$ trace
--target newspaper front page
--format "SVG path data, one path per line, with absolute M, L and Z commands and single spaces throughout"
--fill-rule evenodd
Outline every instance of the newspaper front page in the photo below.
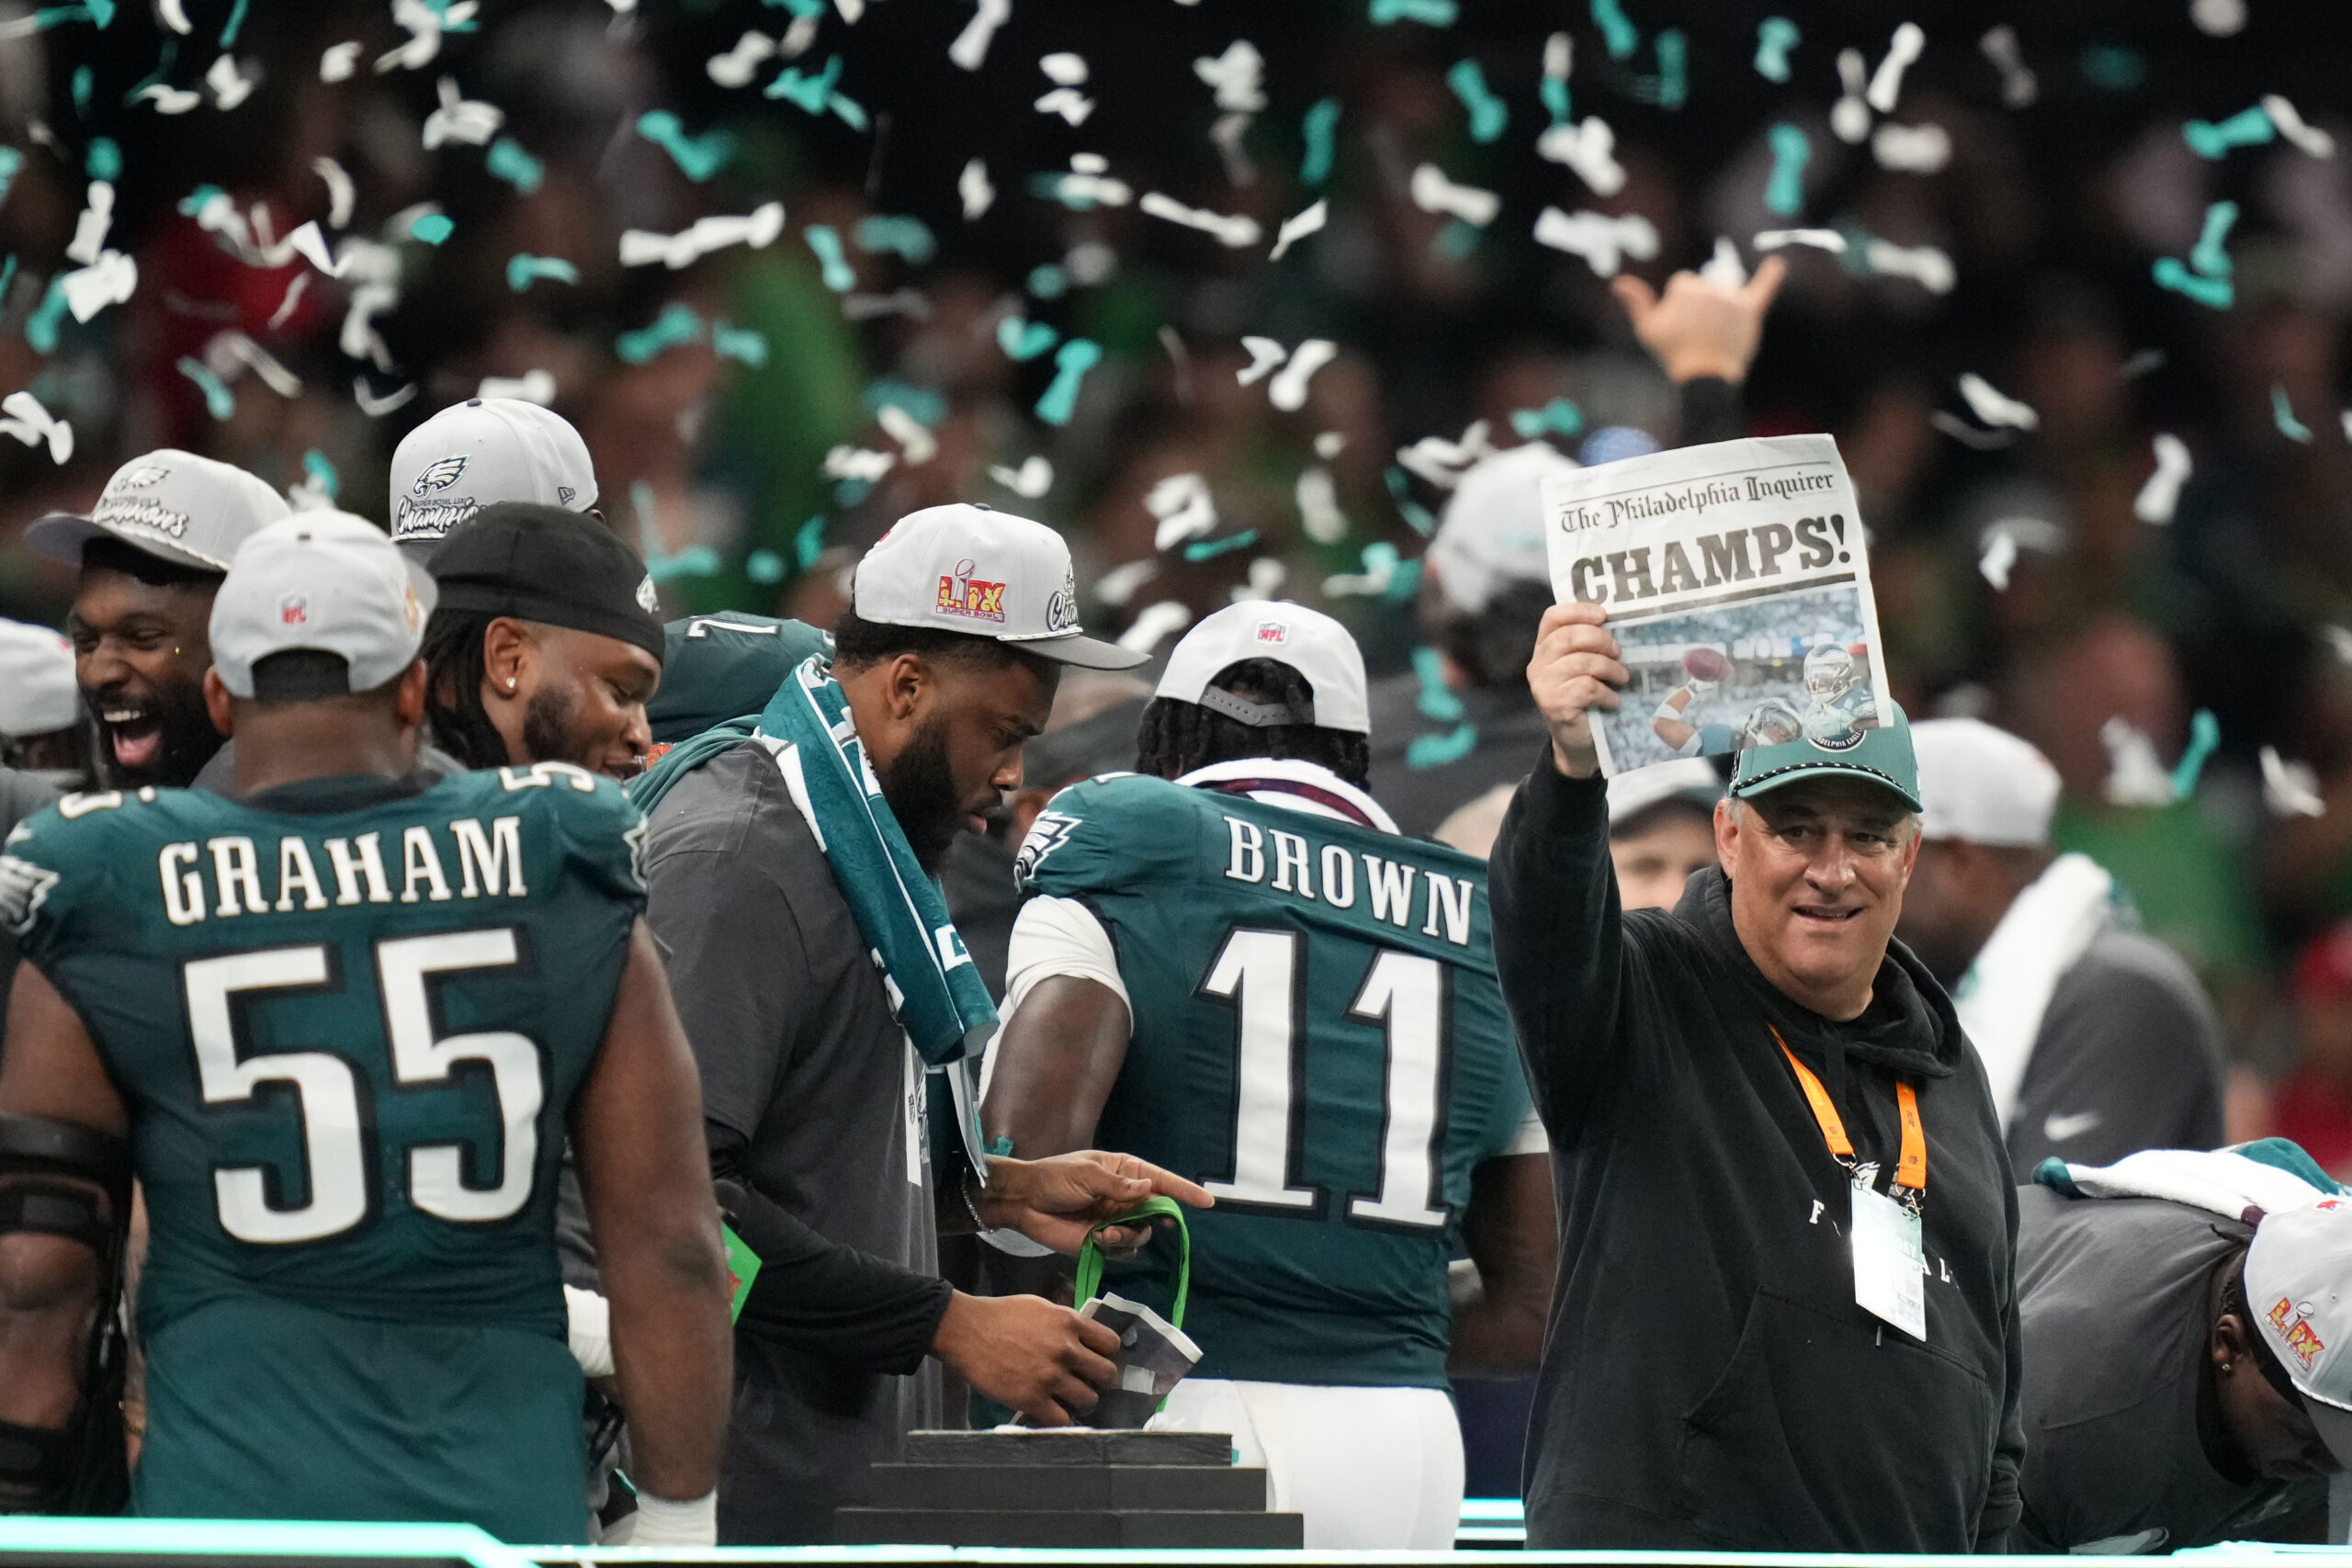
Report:
M 1611 775 L 1681 757 L 1712 756 L 1804 737 L 1830 750 L 1852 746 L 1891 709 L 1861 524 L 1852 488 L 1832 436 L 1809 434 L 1734 440 L 1623 459 L 1543 480 L 1549 566 L 1556 600 L 1603 604 L 1631 679 L 1617 711 L 1593 710 L 1593 730 L 1603 773 Z

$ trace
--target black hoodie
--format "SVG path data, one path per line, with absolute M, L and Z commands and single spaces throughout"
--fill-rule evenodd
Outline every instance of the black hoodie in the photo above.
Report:
M 1866 1012 L 1840 1025 L 1793 1004 L 1763 979 L 1733 931 L 1727 879 L 1713 867 L 1693 875 L 1677 910 L 1621 912 L 1607 848 L 1605 785 L 1558 774 L 1546 751 L 1504 821 L 1489 873 L 1498 964 L 1554 1156 L 1563 1239 L 1527 1457 L 1528 1547 L 1906 1552 L 1997 1551 L 2018 1513 L 2019 1336 L 2013 1278 L 2018 1209 L 2000 1131 L 1980 1066 L 1940 987 L 1899 942 L 1892 943 Z M 1914 1084 L 1927 1142 L 1925 1347 L 1857 1306 L 1849 1243 L 1849 1187 L 1770 1031 L 1774 1028 L 1826 1084 L 1860 1159 L 1892 1173 L 1899 1143 L 1894 1080 Z

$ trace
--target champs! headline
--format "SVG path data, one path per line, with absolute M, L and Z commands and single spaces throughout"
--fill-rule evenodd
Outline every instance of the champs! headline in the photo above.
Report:
M 1735 583 L 1810 574 L 1853 559 L 1848 542 L 1849 521 L 1841 513 L 1666 540 L 1661 544 L 1579 556 L 1567 567 L 1571 597 L 1580 601 L 1621 604 L 1653 599 L 1666 599 Z

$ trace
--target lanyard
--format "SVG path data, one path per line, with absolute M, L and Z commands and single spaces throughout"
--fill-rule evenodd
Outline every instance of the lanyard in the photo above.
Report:
M 1926 1154 L 1923 1126 L 1917 1108 L 1916 1089 L 1909 1082 L 1897 1078 L 1896 1094 L 1901 1128 L 1901 1145 L 1894 1184 L 1917 1197 L 1924 1194 L 1926 1184 Z M 1819 1077 L 1797 1058 L 1774 1028 L 1773 1036 L 1796 1076 L 1832 1155 L 1850 1168 L 1854 1160 L 1854 1151 L 1838 1113 Z

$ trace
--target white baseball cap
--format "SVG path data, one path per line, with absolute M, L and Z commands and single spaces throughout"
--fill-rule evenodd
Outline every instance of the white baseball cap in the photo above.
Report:
M 0 735 L 17 738 L 47 734 L 72 727 L 80 719 L 83 710 L 72 645 L 63 636 L 48 627 L 0 618 Z
M 241 545 L 261 527 L 288 515 L 290 508 L 284 497 L 258 478 L 231 465 L 176 449 L 158 449 L 130 459 L 112 475 L 88 516 L 55 513 L 37 519 L 25 531 L 26 545 L 45 557 L 78 564 L 88 541 L 107 536 L 172 564 L 225 573 Z
M 241 549 L 214 601 L 209 626 L 214 668 L 232 696 L 254 696 L 253 666 L 272 654 L 300 649 L 334 653 L 345 660 L 350 692 L 370 691 L 402 672 L 416 658 L 436 594 L 432 579 L 373 525 L 350 513 L 321 510 L 300 513 L 256 533 Z
M 1550 582 L 1541 487 L 1544 478 L 1577 471 L 1578 465 L 1539 439 L 1492 456 L 1464 472 L 1446 507 L 1426 558 L 1447 601 L 1471 615 L 1483 611 L 1497 595 L 1518 582 Z
M 978 504 L 956 502 L 918 510 L 899 519 L 865 554 L 854 570 L 854 613 L 868 622 L 947 631 L 1017 645 L 1023 651 L 1062 663 L 1094 669 L 1126 669 L 1143 661 L 1147 655 L 1082 636 L 1079 619 L 1075 577 L 1069 548 L 1059 535 L 1045 525 Z
M 2243 1265 L 2246 1303 L 2267 1347 L 2295 1386 L 2322 1437 L 2338 1461 L 2352 1469 L 2352 1198 L 2330 1197 L 2311 1207 L 2266 1213 L 2258 1224 Z
M 2044 847 L 2063 784 L 2053 765 L 2030 742 L 1976 718 L 1938 718 L 1913 723 L 1910 733 L 1917 762 L 1923 837 L 1932 840 L 1957 840 L 1992 847 Z
M 500 502 L 533 502 L 586 513 L 599 498 L 592 462 L 583 440 L 571 423 L 544 407 L 515 398 L 476 398 L 440 411 L 411 431 L 397 447 L 390 472 L 392 541 L 428 554 L 449 531 L 469 520 L 481 507 Z
M 1198 622 L 1173 649 L 1154 695 L 1194 703 L 1253 727 L 1300 723 L 1369 735 L 1370 729 L 1366 677 L 1361 651 L 1348 629 L 1328 615 L 1287 601 L 1244 601 L 1228 605 Z M 1310 711 L 1303 713 L 1289 705 L 1255 703 L 1213 685 L 1218 672 L 1238 661 L 1265 659 L 1288 666 L 1306 681 L 1313 693 Z
M 1684 758 L 1613 775 L 1607 784 L 1608 817 L 1612 829 L 1652 807 L 1669 800 L 1680 799 L 1708 809 L 1724 795 L 1724 782 L 1710 763 L 1699 758 Z

